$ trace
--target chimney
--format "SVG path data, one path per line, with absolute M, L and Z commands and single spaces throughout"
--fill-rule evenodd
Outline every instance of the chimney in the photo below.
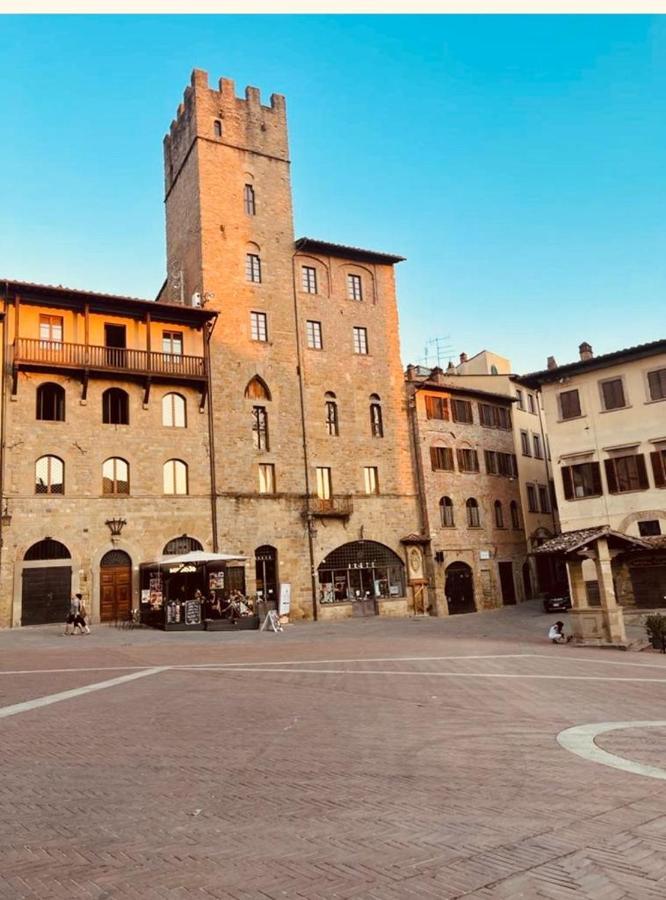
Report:
M 587 342 L 584 342 L 579 345 L 579 353 L 581 361 L 585 361 L 593 358 L 593 353 L 591 345 Z
M 554 356 L 548 356 L 547 361 L 547 369 L 552 370 L 558 368 L 556 360 Z
M 460 354 L 460 363 L 461 365 L 467 362 L 468 358 L 466 353 L 464 352 Z
M 447 374 L 451 374 L 455 373 L 455 366 L 452 361 L 450 359 L 447 368 Z

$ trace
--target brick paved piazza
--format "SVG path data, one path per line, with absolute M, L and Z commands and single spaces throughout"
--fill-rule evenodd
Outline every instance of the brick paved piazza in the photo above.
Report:
M 662 898 L 666 895 L 666 781 L 587 760 L 560 746 L 555 736 L 574 725 L 635 721 L 644 725 L 600 734 L 597 747 L 658 773 L 666 766 L 665 729 L 644 724 L 666 719 L 666 658 L 654 653 L 626 653 L 548 645 L 543 635 L 551 619 L 529 603 L 523 607 L 448 620 L 368 621 L 292 626 L 285 634 L 169 634 L 98 627 L 91 637 L 63 637 L 52 627 L 0 634 L 1 667 L 0 898 L 263 898 L 354 898 L 390 900 L 417 898 Z M 114 684 L 85 694 L 75 689 L 110 681 Z M 37 707 L 27 701 L 50 696 L 58 701 Z

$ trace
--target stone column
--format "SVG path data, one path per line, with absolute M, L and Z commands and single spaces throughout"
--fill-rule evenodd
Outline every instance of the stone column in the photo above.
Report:
M 609 551 L 607 538 L 601 536 L 596 543 L 597 556 L 595 562 L 604 626 L 610 643 L 626 643 L 626 635 L 622 608 L 618 606 L 613 582 L 611 561 Z
M 570 615 L 572 632 L 577 641 L 582 642 L 589 636 L 590 623 L 584 613 L 587 609 L 587 595 L 582 570 L 583 560 L 577 557 L 567 559 L 566 564 L 572 608 Z

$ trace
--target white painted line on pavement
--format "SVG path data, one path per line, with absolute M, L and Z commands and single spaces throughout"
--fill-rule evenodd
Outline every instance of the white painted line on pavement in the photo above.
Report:
M 594 739 L 599 735 L 616 730 L 659 727 L 666 727 L 666 721 L 630 721 L 628 722 L 612 722 L 581 725 L 569 728 L 557 734 L 557 741 L 562 747 L 587 760 L 635 774 L 662 780 L 666 780 L 666 770 L 630 760 L 608 752 L 597 746 Z
M 146 665 L 144 666 L 120 666 L 98 667 L 62 668 L 45 669 L 23 670 L 0 670 L 0 675 L 21 675 L 44 674 L 74 673 L 79 672 L 125 671 L 142 670 L 155 669 L 155 665 Z
M 352 669 L 317 669 L 265 668 L 260 665 L 230 668 L 222 666 L 200 664 L 192 666 L 167 667 L 171 670 L 192 671 L 241 672 L 303 674 L 347 674 L 356 676 L 367 675 L 427 677 L 472 678 L 543 680 L 566 680 L 612 682 L 630 682 L 666 684 L 666 674 L 664 678 L 595 676 L 582 675 L 483 673 L 453 672 L 426 672 Z
M 115 686 L 164 671 L 168 667 L 154 667 L 147 670 L 133 673 L 104 681 L 49 695 L 0 708 L 0 718 L 8 717 L 83 695 Z
M 604 658 L 588 658 L 574 657 L 565 652 L 562 656 L 562 660 L 578 662 L 600 663 L 606 665 L 629 667 L 640 667 L 661 669 L 666 671 L 666 660 L 662 663 L 631 662 L 612 660 Z M 527 657 L 547 660 L 552 660 L 557 658 L 558 654 L 555 653 L 551 654 L 523 654 Z
M 268 666 L 288 666 L 342 663 L 399 662 L 444 661 L 487 659 L 505 659 L 530 657 L 535 654 L 518 653 L 520 654 L 503 654 L 439 656 L 415 657 L 394 657 L 351 659 L 347 658 L 339 659 L 322 659 L 271 661 L 262 661 L 254 663 L 246 662 L 212 663 L 206 663 L 187 665 L 175 665 L 170 668 L 187 668 L 208 667 L 212 665 L 217 665 L 230 668 L 249 665 Z

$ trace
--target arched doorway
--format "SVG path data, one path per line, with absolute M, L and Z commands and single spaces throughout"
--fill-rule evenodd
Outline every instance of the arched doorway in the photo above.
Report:
M 257 599 L 267 602 L 266 609 L 277 609 L 279 596 L 277 549 L 269 545 L 262 545 L 255 550 L 255 568 Z
M 448 603 L 449 615 L 476 612 L 474 597 L 473 573 L 470 566 L 463 562 L 457 561 L 450 564 L 446 569 L 445 595 Z
M 405 597 L 405 579 L 404 564 L 398 555 L 388 547 L 377 542 L 364 540 L 347 543 L 335 549 L 322 561 L 318 568 L 318 577 L 320 588 L 320 602 L 327 603 L 367 600 L 374 610 L 374 599 L 384 597 Z
M 51 538 L 45 539 L 31 546 L 25 554 L 22 576 L 21 625 L 47 624 L 57 622 L 64 622 L 68 613 L 71 596 L 71 554 L 65 545 Z
M 100 563 L 100 622 L 129 619 L 132 603 L 131 577 L 132 573 L 131 560 L 127 553 L 121 550 L 114 549 L 106 553 Z
M 522 574 L 524 591 L 524 595 L 526 600 L 532 598 L 532 589 L 531 576 L 529 564 L 527 561 L 523 563 L 522 570 Z
M 164 547 L 162 551 L 163 555 L 180 555 L 196 551 L 203 551 L 203 546 L 198 540 L 184 534 L 179 537 L 170 540 Z

